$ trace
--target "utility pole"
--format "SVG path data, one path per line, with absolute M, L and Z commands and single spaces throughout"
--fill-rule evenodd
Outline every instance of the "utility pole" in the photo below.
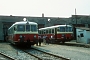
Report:
M 75 21 L 75 25 L 73 26 L 73 30 L 74 38 L 76 41 L 77 42 L 76 36 L 77 38 L 76 33 L 77 21 L 76 9 L 75 7 L 75 19 L 74 17 Z
M 77 18 L 76 11 L 76 7 L 75 9 L 75 14 L 76 24 L 76 28 L 77 26 Z

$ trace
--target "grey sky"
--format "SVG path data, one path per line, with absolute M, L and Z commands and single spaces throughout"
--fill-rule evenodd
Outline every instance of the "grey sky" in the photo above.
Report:
M 0 15 L 12 15 L 17 16 L 15 15 L 26 16 L 34 16 L 41 17 L 42 13 L 46 14 L 43 16 L 48 17 L 72 17 L 70 16 L 75 14 L 75 7 L 77 11 L 78 16 L 79 15 L 90 15 L 90 6 L 89 8 L 90 4 L 90 0 L 0 0 Z

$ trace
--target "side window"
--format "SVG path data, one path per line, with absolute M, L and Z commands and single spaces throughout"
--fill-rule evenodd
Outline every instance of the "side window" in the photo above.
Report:
M 44 34 L 44 30 L 42 30 L 42 34 Z
M 46 34 L 46 30 L 43 30 L 43 33 Z
M 45 33 L 46 35 L 46 30 L 42 30 L 44 35 Z
M 39 30 L 39 34 L 42 34 L 41 31 L 42 30 Z
M 44 34 L 44 33 L 42 29 L 41 33 Z
M 16 25 L 13 27 L 14 31 L 17 31 L 17 25 Z
M 48 30 L 46 30 L 47 35 L 48 34 Z
M 51 29 L 49 29 L 49 34 L 51 34 Z
M 54 29 L 52 29 L 52 33 L 54 33 Z
M 41 33 L 44 34 L 44 32 L 45 31 L 41 30 Z

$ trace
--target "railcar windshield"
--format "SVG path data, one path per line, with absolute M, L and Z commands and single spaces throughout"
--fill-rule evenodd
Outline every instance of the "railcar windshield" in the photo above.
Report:
M 68 27 L 69 32 L 72 32 L 72 27 Z
M 31 25 L 31 30 L 32 32 L 37 31 L 37 26 L 35 25 Z
M 18 25 L 17 27 L 17 31 L 25 31 L 25 25 Z
M 65 27 L 59 27 L 58 30 L 60 32 L 72 32 L 72 27 L 67 27 L 69 26 Z
M 30 25 L 26 25 L 26 31 L 30 31 Z
M 17 25 L 17 31 L 28 31 L 26 32 L 30 31 L 34 32 L 37 31 L 37 25 Z
M 60 27 L 59 31 L 60 29 L 60 32 L 65 32 L 65 27 Z
M 66 27 L 66 32 L 72 32 L 72 27 Z

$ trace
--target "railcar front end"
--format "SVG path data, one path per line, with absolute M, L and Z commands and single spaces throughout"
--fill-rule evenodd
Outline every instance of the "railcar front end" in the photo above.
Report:
M 60 42 L 64 43 L 64 42 L 73 40 L 73 35 L 72 26 L 68 25 L 58 25 L 54 26 L 42 28 L 39 29 L 39 33 L 42 37 L 42 35 L 47 35 L 45 36 L 49 37 L 50 41 L 53 43 L 60 43 Z
M 25 22 L 17 22 L 10 27 L 8 31 L 9 31 L 9 35 L 8 33 L 9 38 L 8 39 L 11 43 L 16 44 L 27 44 L 32 45 L 36 44 L 36 43 L 38 40 L 38 36 L 37 23 L 33 22 L 27 22 L 23 21 Z

